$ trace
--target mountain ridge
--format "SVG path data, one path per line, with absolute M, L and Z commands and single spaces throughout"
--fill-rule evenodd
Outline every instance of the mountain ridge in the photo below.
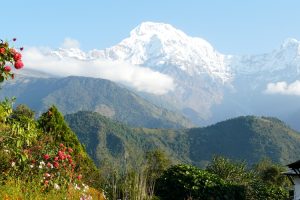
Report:
M 72 113 L 82 110 L 92 111 L 96 111 L 113 119 L 118 120 L 133 126 L 156 127 L 163 127 L 176 128 L 193 126 L 187 119 L 178 113 L 164 109 L 149 102 L 133 92 L 108 80 L 93 78 L 82 77 L 50 78 L 46 78 L 20 77 L 20 76 L 9 83 L 3 85 L 3 90 L 0 96 L 1 98 L 15 96 L 18 104 L 21 103 L 28 105 L 39 114 L 45 110 L 50 106 L 54 104 L 65 114 Z
M 175 130 L 167 129 L 157 129 L 135 128 L 125 126 L 118 122 L 116 123 L 94 112 L 79 112 L 74 114 L 70 114 L 65 117 L 71 128 L 78 136 L 82 143 L 85 143 L 89 153 L 93 152 L 94 158 L 98 164 L 105 158 L 115 159 L 113 153 L 123 158 L 126 154 L 127 159 L 133 161 L 133 164 L 142 158 L 136 159 L 136 151 L 140 155 L 144 155 L 145 153 L 154 149 L 160 149 L 166 153 L 170 158 L 181 162 L 190 163 L 199 166 L 206 166 L 214 156 L 224 156 L 234 160 L 245 161 L 251 165 L 267 157 L 277 163 L 285 164 L 293 161 L 299 159 L 300 147 L 300 134 L 290 128 L 283 122 L 275 118 L 251 116 L 243 116 L 227 120 L 207 127 Z M 120 146 L 116 152 L 112 152 L 114 148 L 109 147 L 113 141 Z M 93 145 L 86 141 L 92 141 Z M 92 122 L 89 127 L 88 121 Z M 95 137 L 99 140 L 97 143 Z

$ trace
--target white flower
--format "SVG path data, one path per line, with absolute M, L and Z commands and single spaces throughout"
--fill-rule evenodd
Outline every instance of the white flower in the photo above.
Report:
M 59 190 L 60 188 L 60 186 L 59 185 L 55 183 L 54 185 L 54 189 Z
M 80 200 L 92 200 L 92 196 L 84 194 L 84 195 L 80 197 Z
M 45 162 L 43 161 L 42 160 L 39 164 L 43 166 L 45 166 Z
M 75 191 L 76 190 L 80 190 L 80 188 L 76 183 L 74 186 Z
M 32 164 L 31 163 L 30 168 L 33 168 L 35 166 Z
M 40 164 L 39 167 L 41 169 L 44 167 L 42 166 L 46 166 L 45 165 L 44 161 L 42 161 L 38 164 Z
M 14 167 L 16 163 L 13 161 L 11 164 L 12 167 Z
M 83 192 L 87 192 L 89 188 L 89 186 L 83 183 L 82 184 L 83 188 Z

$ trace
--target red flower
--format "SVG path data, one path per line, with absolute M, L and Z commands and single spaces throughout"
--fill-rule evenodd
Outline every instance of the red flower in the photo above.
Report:
M 47 154 L 46 154 L 42 157 L 46 160 L 47 160 L 51 157 Z
M 14 55 L 14 60 L 16 61 L 21 60 L 22 56 L 20 53 L 16 52 Z
M 9 66 L 5 66 L 4 69 L 5 72 L 10 72 L 11 71 L 11 67 Z
M 71 163 L 72 165 L 72 161 L 73 162 L 71 158 L 69 160 L 70 165 Z
M 79 180 L 81 180 L 82 176 L 83 175 L 78 175 L 77 178 Z
M 46 186 L 48 185 L 49 181 L 47 180 L 45 180 L 44 183 Z
M 59 168 L 59 163 L 55 161 L 54 160 L 53 165 L 55 168 Z
M 22 61 L 21 60 L 17 60 L 14 65 L 16 69 L 19 69 L 23 68 L 24 65 Z
M 3 48 L 0 48 L 0 53 L 3 54 L 5 53 L 5 48 L 1 47 Z
M 53 159 L 56 161 L 58 161 L 59 158 L 57 156 Z
M 64 144 L 60 143 L 60 147 L 64 147 Z

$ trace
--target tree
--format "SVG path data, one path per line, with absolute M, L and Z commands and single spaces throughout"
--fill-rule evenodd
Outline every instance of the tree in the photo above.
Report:
M 154 150 L 146 153 L 146 167 L 147 187 L 147 191 L 150 196 L 153 196 L 154 194 L 154 190 L 156 181 L 162 174 L 166 169 L 170 167 L 171 163 L 171 162 L 161 150 Z
M 290 182 L 286 176 L 281 173 L 287 170 L 282 166 L 274 163 L 270 160 L 268 159 L 264 159 L 254 166 L 254 169 L 256 173 L 263 182 L 267 184 L 276 186 L 287 187 L 290 185 Z
M 248 183 L 252 176 L 253 176 L 247 169 L 246 163 L 242 162 L 234 162 L 227 158 L 219 156 L 217 156 L 212 159 L 211 163 L 207 166 L 206 170 L 209 172 L 217 175 L 224 180 L 229 182 L 232 183 L 244 184 Z

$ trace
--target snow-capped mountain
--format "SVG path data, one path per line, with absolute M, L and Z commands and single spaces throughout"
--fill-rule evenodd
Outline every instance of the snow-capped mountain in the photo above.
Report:
M 132 64 L 150 67 L 163 72 L 165 71 L 165 66 L 172 66 L 176 70 L 178 69 L 191 76 L 195 76 L 203 74 L 207 74 L 211 77 L 219 80 L 223 82 L 228 82 L 231 78 L 230 70 L 225 63 L 225 56 L 216 51 L 208 42 L 200 38 L 192 37 L 187 36 L 184 32 L 176 29 L 172 26 L 168 24 L 148 22 L 144 22 L 131 31 L 130 37 L 125 39 L 115 46 L 102 50 L 95 50 L 90 52 L 92 57 L 97 58 L 103 58 L 113 60 L 125 61 Z
M 270 95 L 265 93 L 267 84 L 283 81 L 290 83 L 300 79 L 300 42 L 295 39 L 286 39 L 279 48 L 269 53 L 258 55 L 249 55 L 243 56 L 225 55 L 219 52 L 203 39 L 190 36 L 168 24 L 149 22 L 144 22 L 131 31 L 129 37 L 124 39 L 117 45 L 101 50 L 96 49 L 88 52 L 84 52 L 79 49 L 74 48 L 70 49 L 59 49 L 50 53 L 59 58 L 74 58 L 80 60 L 95 60 L 99 59 L 104 60 L 124 62 L 142 67 L 147 67 L 172 77 L 176 85 L 176 89 L 164 95 L 159 97 L 148 95 L 144 95 L 152 100 L 166 102 L 170 107 L 178 109 L 195 120 L 196 118 L 212 122 L 237 115 L 250 114 L 258 114 L 275 115 L 281 113 L 278 117 L 289 114 L 283 112 L 288 112 L 292 110 L 300 110 L 300 106 L 293 100 L 292 104 L 284 100 L 294 98 L 299 100 L 297 96 L 287 98 L 282 96 Z M 280 105 L 288 103 L 287 109 L 279 109 Z M 273 101 L 276 96 L 274 105 L 278 108 L 271 106 L 269 101 Z

